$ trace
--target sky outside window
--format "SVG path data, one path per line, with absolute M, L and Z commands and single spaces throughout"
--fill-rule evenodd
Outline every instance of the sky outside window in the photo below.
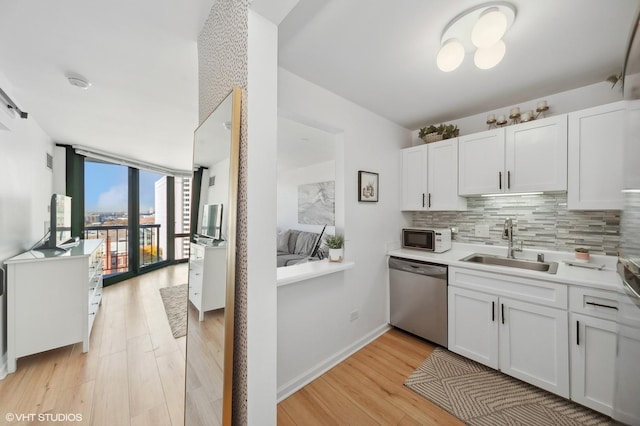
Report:
M 126 212 L 128 208 L 128 167 L 91 161 L 85 161 L 85 212 Z M 154 184 L 162 175 L 150 172 L 140 173 L 140 212 L 147 212 L 155 208 L 154 201 Z

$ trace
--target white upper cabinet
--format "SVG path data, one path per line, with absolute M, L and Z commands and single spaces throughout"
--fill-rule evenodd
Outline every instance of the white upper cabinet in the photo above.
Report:
M 427 178 L 427 168 L 428 154 L 427 145 L 420 145 L 402 150 L 402 192 L 402 210 L 424 210 L 426 206 Z
M 464 196 L 469 195 L 490 194 L 503 192 L 505 152 L 505 132 L 503 128 L 499 128 L 465 136 L 459 137 L 459 194 Z
M 465 136 L 459 138 L 459 165 L 460 175 L 459 194 L 465 196 L 486 194 L 549 191 L 563 191 L 567 189 L 567 119 L 566 114 Z
M 464 210 L 466 206 L 466 200 L 458 196 L 458 139 L 454 138 L 433 143 L 407 148 L 402 151 L 403 169 L 403 210 L 429 210 L 433 211 Z
M 567 115 L 560 115 L 548 118 L 506 127 L 506 152 L 505 163 L 507 179 L 505 192 L 567 191 Z
M 466 199 L 458 197 L 458 139 L 454 138 L 434 143 L 428 144 L 428 189 L 427 204 L 429 210 L 438 210 L 442 211 L 451 210 L 466 210 Z
M 584 210 L 623 209 L 623 196 L 621 192 L 624 183 L 623 164 L 626 133 L 625 125 L 626 115 L 625 102 L 612 103 L 579 111 L 569 114 L 568 205 L 569 209 Z

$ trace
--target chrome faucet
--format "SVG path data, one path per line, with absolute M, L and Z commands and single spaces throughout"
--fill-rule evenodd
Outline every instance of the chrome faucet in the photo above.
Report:
M 502 238 L 508 240 L 508 245 L 507 258 L 515 259 L 514 253 L 513 242 L 513 222 L 511 218 L 506 218 L 504 224 L 504 230 Z

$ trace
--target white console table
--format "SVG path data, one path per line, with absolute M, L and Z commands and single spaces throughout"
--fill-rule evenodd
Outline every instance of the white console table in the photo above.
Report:
M 227 246 L 208 246 L 191 242 L 189 266 L 189 299 L 199 312 L 199 320 L 203 322 L 204 316 L 204 312 L 216 309 L 224 308 L 225 304 L 226 290 L 226 270 Z
M 94 319 L 101 301 L 103 274 L 102 266 L 103 240 L 99 239 L 80 240 L 79 245 L 65 252 L 59 251 L 28 251 L 5 261 L 8 269 L 7 304 L 7 343 L 8 373 L 15 372 L 18 358 L 82 341 L 84 353 L 89 350 L 89 339 Z

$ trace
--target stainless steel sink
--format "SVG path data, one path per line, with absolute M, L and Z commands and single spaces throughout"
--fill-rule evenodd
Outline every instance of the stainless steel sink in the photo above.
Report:
M 511 259 L 494 255 L 483 254 L 479 253 L 474 253 L 460 260 L 463 261 L 476 263 L 495 266 L 501 266 L 524 269 L 544 272 L 552 274 L 556 274 L 558 266 L 558 262 L 541 262 L 519 259 Z

